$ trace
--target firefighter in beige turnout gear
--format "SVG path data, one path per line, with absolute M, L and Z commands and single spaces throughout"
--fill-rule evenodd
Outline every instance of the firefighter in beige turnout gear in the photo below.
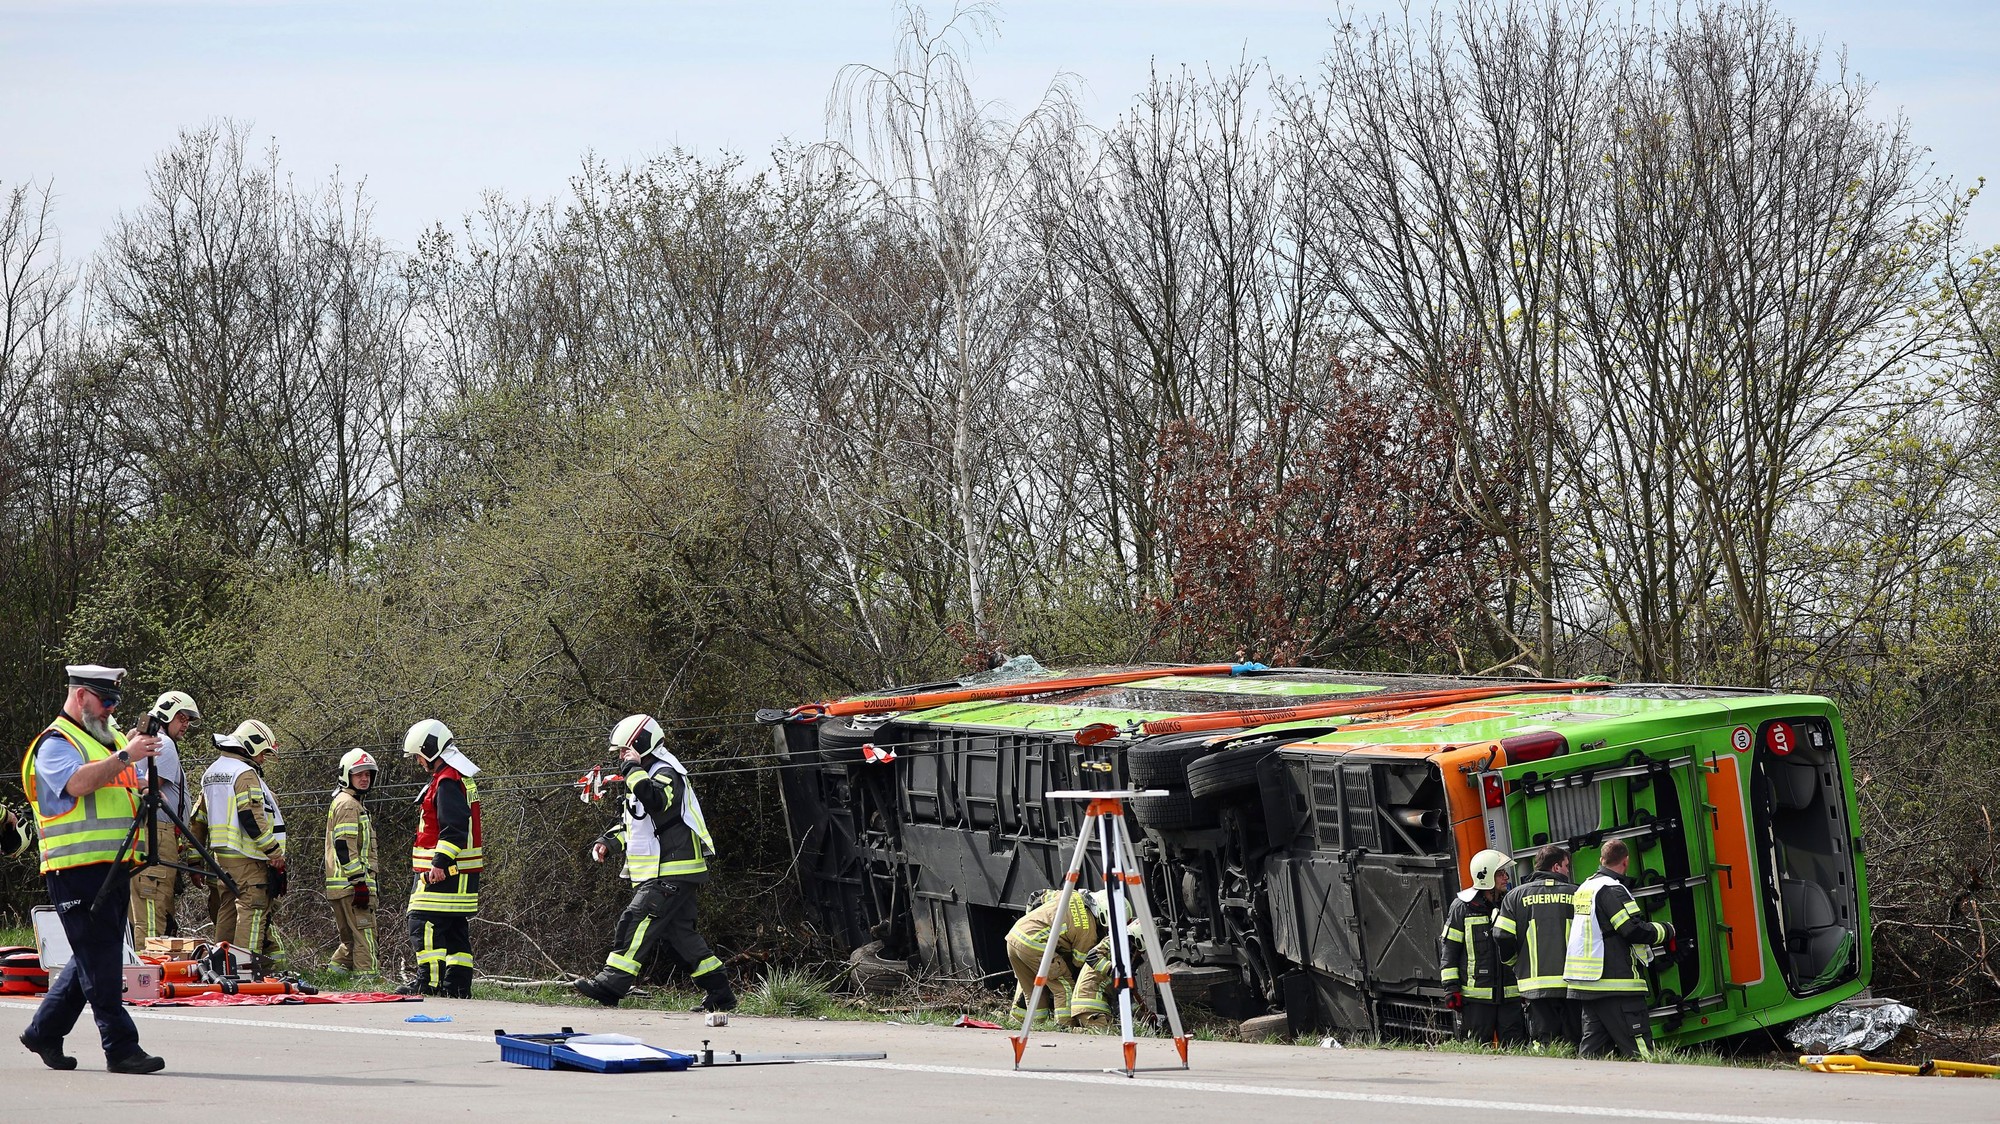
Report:
M 334 791 L 328 812 L 324 864 L 325 875 L 324 894 L 333 909 L 340 943 L 330 961 L 335 967 L 362 975 L 374 975 L 377 965 L 375 903 L 378 854 L 372 820 L 361 798 L 371 788 L 378 771 L 374 757 L 358 747 L 344 754 L 339 763 L 340 786 Z
M 612 842 L 622 842 L 625 853 L 623 874 L 634 886 L 634 896 L 619 919 L 612 949 L 597 976 L 573 982 L 576 991 L 610 1007 L 619 1004 L 662 945 L 681 961 L 705 995 L 694 1011 L 727 1012 L 737 1004 L 723 965 L 696 930 L 698 888 L 709 880 L 707 860 L 716 850 L 686 769 L 668 747 L 663 729 L 650 715 L 638 714 L 622 719 L 610 733 L 610 749 L 619 755 L 620 780 L 626 791 L 622 820 L 590 846 L 593 861 L 604 862 Z
M 151 772 L 157 769 L 162 807 L 178 815 L 181 823 L 187 823 L 191 810 L 178 743 L 201 717 L 194 699 L 181 691 L 169 691 L 159 696 L 148 714 L 157 724 L 156 735 L 160 738 L 159 757 L 134 766 L 142 794 L 151 783 Z M 180 872 L 168 865 L 145 866 L 131 879 L 130 906 L 134 949 L 144 952 L 146 938 L 169 936 L 174 918 Z M 200 857 L 173 820 L 163 814 L 156 817 L 155 836 L 163 862 L 195 863 Z M 134 839 L 134 847 L 144 848 L 148 838 L 143 824 Z
M 208 844 L 219 866 L 237 885 L 233 892 L 218 882 L 214 902 L 216 938 L 257 956 L 271 956 L 276 948 L 271 918 L 274 897 L 281 893 L 286 861 L 286 838 L 283 814 L 262 775 L 262 767 L 278 749 L 273 732 L 267 724 L 252 718 L 241 723 L 230 735 L 213 738 L 220 755 L 201 778 L 201 804 L 196 820 L 206 825 Z
M 1018 980 L 1011 1016 L 1016 1022 L 1026 1020 L 1026 1009 L 1044 953 L 1053 935 L 1057 952 L 1049 961 L 1044 1003 L 1057 1027 L 1074 1025 L 1077 1012 L 1074 998 L 1080 991 L 1079 974 L 1087 974 L 1100 995 L 1109 974 L 1108 965 L 1101 973 L 1090 970 L 1091 953 L 1104 942 L 1110 931 L 1108 895 L 1102 890 L 1070 895 L 1067 917 L 1056 934 L 1060 892 L 1051 890 L 1008 930 L 1005 941 L 1009 962 Z M 1098 1014 L 1098 1007 L 1109 1008 L 1100 1001 L 1085 1007 L 1086 1016 Z

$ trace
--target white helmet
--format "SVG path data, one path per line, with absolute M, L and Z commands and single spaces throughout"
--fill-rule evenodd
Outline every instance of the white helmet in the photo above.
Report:
M 1496 888 L 1496 874 L 1509 868 L 1511 860 L 1507 854 L 1493 849 L 1484 849 L 1474 856 L 1469 865 L 1472 887 L 1477 890 L 1488 890 Z
M 182 714 L 187 714 L 191 724 L 200 721 L 201 715 L 195 702 L 188 694 L 178 691 L 168 691 L 159 696 L 151 708 L 151 713 L 156 716 L 162 724 L 168 723 Z
M 378 772 L 378 764 L 368 752 L 360 748 L 350 750 L 342 756 L 339 762 L 339 775 L 343 785 L 353 788 L 353 773 L 361 771 L 373 773 Z
M 1090 911 L 1107 928 L 1113 921 L 1110 896 L 1106 890 L 1101 889 L 1087 892 L 1086 897 Z M 1119 898 L 1126 918 L 1131 919 L 1133 914 L 1129 897 L 1121 891 Z
M 435 719 L 425 719 L 412 725 L 407 732 L 403 744 L 403 752 L 407 755 L 419 757 L 428 764 L 441 759 L 466 776 L 475 775 L 479 770 L 457 748 L 454 735 L 442 722 Z
M 262 721 L 247 718 L 229 735 L 246 756 L 260 758 L 275 751 L 275 737 L 270 727 Z
M 668 751 L 663 729 L 652 716 L 644 714 L 633 714 L 619 721 L 610 733 L 609 742 L 614 751 L 630 749 L 642 756 L 664 756 Z
M 412 725 L 406 733 L 402 748 L 404 754 L 419 757 L 427 761 L 433 760 L 446 750 L 455 747 L 455 737 L 446 725 L 436 719 L 425 719 Z

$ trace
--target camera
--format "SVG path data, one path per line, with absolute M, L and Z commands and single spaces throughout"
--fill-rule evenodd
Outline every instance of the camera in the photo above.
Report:
M 159 734 L 166 724 L 159 713 L 155 711 L 149 711 L 146 715 L 140 730 L 141 735 L 151 736 Z

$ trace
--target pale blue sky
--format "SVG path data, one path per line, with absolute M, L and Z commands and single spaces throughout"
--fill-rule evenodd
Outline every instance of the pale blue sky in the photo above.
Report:
M 181 128 L 228 116 L 253 122 L 260 137 L 275 137 L 291 170 L 309 180 L 338 169 L 366 177 L 380 230 L 405 249 L 423 227 L 473 210 L 485 188 L 543 199 L 561 191 L 587 148 L 618 164 L 682 146 L 704 153 L 728 147 L 757 159 L 781 137 L 812 141 L 824 135 L 825 98 L 842 63 L 889 61 L 896 28 L 889 0 L 596 2 L 390 3 L 0 0 L 0 182 L 53 181 L 67 256 L 87 256 L 118 214 L 140 200 L 145 169 Z M 1030 103 L 1056 72 L 1070 71 L 1085 82 L 1085 110 L 1106 123 L 1130 105 L 1152 65 L 1226 65 L 1246 51 L 1293 75 L 1314 68 L 1335 6 L 1329 2 L 1157 0 L 1007 0 L 999 38 L 976 55 L 975 83 L 984 97 Z M 1899 4 L 1838 0 L 1779 0 L 1806 33 L 1848 48 L 1852 67 L 1877 82 L 1877 113 L 1906 112 L 1943 173 L 1961 181 L 2000 172 L 2000 5 L 1969 0 L 1912 0 Z M 2000 242 L 2000 180 L 1975 213 L 1975 235 Z

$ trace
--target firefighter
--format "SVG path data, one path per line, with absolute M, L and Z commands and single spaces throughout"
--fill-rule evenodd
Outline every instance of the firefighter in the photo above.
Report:
M 1570 852 L 1560 844 L 1549 844 L 1536 853 L 1536 873 L 1509 891 L 1503 900 L 1492 932 L 1500 955 L 1511 967 L 1525 1004 L 1529 1039 L 1542 1048 L 1562 1042 L 1574 1050 L 1581 1045 L 1580 1015 L 1563 979 L 1569 928 L 1576 886 L 1569 879 L 1572 866 Z
M 1472 885 L 1451 900 L 1439 943 L 1443 983 L 1451 991 L 1446 1004 L 1455 1011 L 1456 1037 L 1485 1044 L 1515 1045 L 1525 1041 L 1525 1024 L 1513 973 L 1502 959 L 1493 939 L 1493 921 L 1509 882 L 1509 856 L 1488 848 L 1477 853 L 1468 864 Z
M 143 733 L 128 740 L 111 721 L 120 699 L 124 669 L 74 664 L 67 668 L 68 690 L 63 711 L 24 752 L 19 779 L 33 806 L 39 837 L 40 870 L 72 953 L 18 1040 L 53 1070 L 74 1070 L 76 1059 L 63 1053 L 63 1041 L 88 1003 L 92 1010 L 110 1072 L 140 1074 L 161 1071 L 164 1061 L 143 1051 L 135 1024 L 123 1006 L 123 959 L 128 919 L 116 914 L 130 904 L 123 886 L 105 896 L 106 881 L 119 877 L 120 855 L 138 812 L 137 779 L 130 765 L 156 754 L 158 738 Z
M 402 986 L 398 993 L 470 998 L 474 964 L 469 922 L 477 912 L 483 856 L 479 795 L 473 778 L 480 770 L 457 749 L 453 733 L 440 720 L 424 719 L 408 728 L 402 751 L 421 760 L 430 775 L 419 797 L 419 822 L 410 857 L 415 876 L 407 914 L 412 947 L 417 950 L 418 978 Z
M 162 813 L 156 817 L 155 836 L 163 860 L 189 862 L 191 846 L 182 836 L 180 825 L 187 824 L 190 811 L 183 767 L 178 750 L 178 741 L 201 717 L 193 698 L 181 691 L 169 691 L 159 696 L 149 712 L 160 741 L 158 758 L 134 766 L 142 792 L 150 782 L 152 771 L 158 772 Z M 174 918 L 179 872 L 169 865 L 144 866 L 132 879 L 130 904 L 134 948 L 143 952 L 147 937 L 168 936 Z M 143 825 L 134 845 L 144 847 L 147 837 Z M 168 818 L 168 810 L 179 820 Z
M 1613 839 L 1601 844 L 1598 871 L 1577 888 L 1567 946 L 1564 977 L 1570 997 L 1579 1001 L 1581 1017 L 1580 1057 L 1597 1057 L 1614 1051 L 1627 1058 L 1643 1056 L 1650 1048 L 1647 1008 L 1647 982 L 1641 970 L 1652 958 L 1655 944 L 1673 949 L 1675 934 L 1672 924 L 1647 921 L 1625 878 L 1631 856 L 1625 840 Z
M 1075 1026 L 1095 1028 L 1107 1026 L 1115 1009 L 1118 982 L 1115 972 L 1115 961 L 1112 950 L 1112 931 L 1107 918 L 1104 936 L 1086 955 L 1083 967 L 1077 974 L 1071 1005 Z M 1134 959 L 1135 975 L 1138 958 L 1144 956 L 1139 922 L 1135 919 L 1128 921 L 1126 928 L 1128 951 Z
M 597 976 L 573 981 L 574 990 L 607 1006 L 617 1006 L 662 944 L 681 961 L 705 996 L 692 1010 L 722 1012 L 735 1009 L 736 999 L 723 966 L 696 930 L 698 889 L 709 881 L 707 861 L 716 851 L 686 769 L 668 748 L 663 730 L 651 716 L 637 713 L 620 721 L 610 733 L 610 749 L 618 755 L 625 792 L 622 821 L 592 843 L 591 858 L 603 863 L 613 842 L 621 842 L 626 856 L 622 873 L 634 886 L 634 895 L 619 919 L 612 950 Z
M 220 869 L 236 883 L 233 891 L 219 882 L 212 898 L 216 938 L 256 957 L 271 957 L 275 940 L 270 919 L 274 898 L 283 892 L 287 840 L 282 812 L 261 772 L 278 750 L 272 729 L 260 720 L 248 719 L 239 724 L 231 734 L 212 737 L 219 756 L 201 777 L 201 805 L 196 820 L 206 827 L 208 845 Z
M 327 816 L 327 833 L 324 857 L 325 882 L 324 895 L 333 909 L 340 944 L 331 958 L 334 966 L 342 970 L 372 977 L 377 967 L 375 905 L 378 853 L 371 818 L 361 798 L 372 786 L 378 770 L 376 760 L 364 750 L 356 747 L 343 755 L 338 766 L 340 785 L 334 792 Z
M 1091 950 L 1102 942 L 1109 930 L 1109 895 L 1103 890 L 1071 894 L 1067 919 L 1055 936 L 1057 953 L 1051 957 L 1046 982 L 1046 1003 L 1052 1011 L 1054 1024 L 1059 1027 L 1074 1025 L 1073 985 L 1079 970 L 1087 967 Z M 1011 1017 L 1024 1022 L 1028 1014 L 1027 1006 L 1042 959 L 1057 924 L 1056 910 L 1061 898 L 1060 892 L 1050 891 L 1008 930 L 1005 940 L 1009 961 L 1018 980 Z

